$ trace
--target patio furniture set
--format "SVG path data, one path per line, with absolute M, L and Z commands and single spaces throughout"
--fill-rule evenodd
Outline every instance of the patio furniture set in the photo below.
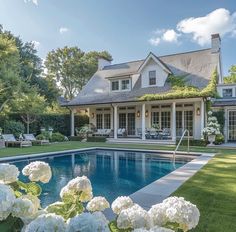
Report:
M 49 144 L 49 140 L 37 140 L 33 134 L 23 134 L 23 137 L 20 139 L 16 139 L 14 135 L 12 134 L 2 134 L 2 147 L 29 147 L 33 145 L 40 145 Z

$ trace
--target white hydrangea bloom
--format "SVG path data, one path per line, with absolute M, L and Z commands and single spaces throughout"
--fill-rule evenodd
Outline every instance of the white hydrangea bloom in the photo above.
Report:
M 158 204 L 154 205 L 153 205 L 149 211 L 148 212 L 149 214 L 153 225 L 158 226 L 162 226 L 166 224 L 168 220 L 167 216 L 166 215 L 167 205 L 163 203 Z
M 149 215 L 148 212 L 138 205 L 136 204 L 133 205 L 133 206 L 127 209 L 122 210 L 117 219 L 117 224 L 118 228 L 123 229 L 134 228 L 132 229 L 141 228 L 145 228 L 149 229 L 151 225 L 151 220 Z
M 90 201 L 92 198 L 92 188 L 90 180 L 85 176 L 81 176 L 83 177 L 77 177 L 68 182 L 66 186 L 61 189 L 60 196 L 62 198 L 67 195 L 78 195 L 80 192 L 80 201 L 85 202 Z
M 24 232 L 36 232 L 34 231 L 40 232 L 44 232 L 48 231 L 53 232 L 65 232 L 66 228 L 66 224 L 65 223 L 63 217 L 60 216 L 55 214 L 43 214 L 39 216 L 36 219 L 31 222 L 24 228 Z
M 26 166 L 24 168 L 22 171 L 23 175 L 28 176 L 31 181 L 40 181 L 43 183 L 48 183 L 50 180 L 52 176 L 51 168 L 50 167 L 47 163 L 40 161 L 34 161 L 36 162 L 32 162 Z
M 105 217 L 101 212 L 96 212 L 94 213 L 83 213 L 72 218 L 68 220 L 66 232 L 109 232 L 108 222 Z
M 33 195 L 28 194 L 26 195 L 22 195 L 21 197 L 22 199 L 26 199 L 30 200 L 33 204 L 34 208 L 34 212 L 33 212 L 34 214 L 37 213 L 37 212 L 40 207 L 40 201 L 38 197 Z
M 13 190 L 9 186 L 2 184 L 0 184 L 0 221 L 5 220 L 10 214 L 12 210 L 12 207 L 14 203 L 16 198 L 15 197 Z
M 8 164 L 2 163 L 4 164 L 0 164 L 0 183 L 5 184 L 7 184 L 15 182 L 18 180 L 19 172 L 18 168 L 14 165 Z
M 212 111 L 208 111 L 208 116 L 212 116 L 213 112 Z
M 181 229 L 185 231 L 191 230 L 191 229 L 196 227 L 199 221 L 200 213 L 198 209 L 195 205 L 188 201 L 185 201 L 184 198 L 180 197 L 170 197 L 163 201 L 163 203 L 167 205 L 166 216 L 167 214 L 168 220 L 168 221 L 172 222 L 177 223 L 179 224 Z
M 132 231 L 134 232 L 175 232 L 172 230 L 167 228 L 155 226 L 156 227 L 154 227 L 149 230 L 148 230 L 144 228 L 136 229 Z
M 122 210 L 132 207 L 134 204 L 131 198 L 126 196 L 122 196 L 120 197 L 119 197 L 115 200 L 113 202 L 111 206 L 114 213 L 118 215 L 119 215 Z
M 95 197 L 88 203 L 86 208 L 87 210 L 92 212 L 97 211 L 104 211 L 105 209 L 110 207 L 109 203 L 104 197 L 98 196 L 100 197 Z
M 32 202 L 28 199 L 24 199 L 20 197 L 21 198 L 17 198 L 14 203 L 12 209 L 12 216 L 17 217 L 23 218 L 25 217 L 29 217 L 35 213 L 34 210 L 34 206 Z

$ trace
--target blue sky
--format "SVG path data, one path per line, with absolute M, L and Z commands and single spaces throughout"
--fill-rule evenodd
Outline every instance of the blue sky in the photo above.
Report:
M 0 22 L 6 30 L 11 30 L 14 34 L 19 35 L 25 41 L 35 41 L 40 57 L 44 59 L 50 50 L 67 45 L 72 46 L 76 45 L 85 51 L 96 50 L 107 50 L 113 55 L 113 63 L 116 63 L 145 58 L 147 54 L 151 51 L 157 55 L 161 55 L 205 48 L 210 47 L 210 33 L 220 32 L 222 39 L 222 49 L 224 74 L 226 74 L 228 69 L 231 64 L 236 64 L 236 4 L 235 0 L 197 0 L 199 1 L 183 0 L 176 1 L 170 0 L 62 0 L 0 0 Z

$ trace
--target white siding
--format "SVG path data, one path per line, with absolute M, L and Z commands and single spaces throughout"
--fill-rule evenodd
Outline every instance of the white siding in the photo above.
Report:
M 142 79 L 141 77 L 142 83 L 142 88 L 149 87 L 150 87 L 149 82 L 149 71 L 156 71 L 156 86 L 160 87 L 164 86 L 166 80 L 168 75 L 163 69 L 163 68 L 158 65 L 152 58 L 148 63 L 143 69 L 141 73 Z M 153 86 L 152 84 L 151 86 Z

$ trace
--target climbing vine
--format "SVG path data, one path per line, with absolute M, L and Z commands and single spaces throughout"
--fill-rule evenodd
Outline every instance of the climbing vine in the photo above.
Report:
M 217 71 L 216 68 L 212 75 L 211 79 L 206 87 L 201 90 L 199 88 L 192 86 L 186 86 L 184 79 L 186 77 L 182 76 L 176 76 L 178 77 L 172 76 L 168 77 L 167 81 L 171 84 L 172 88 L 169 92 L 160 94 L 146 94 L 139 98 L 139 100 L 144 101 L 160 100 L 173 99 L 187 98 L 200 97 L 216 97 L 217 93 L 217 89 L 216 88 L 217 84 L 217 80 L 218 74 L 217 76 Z

